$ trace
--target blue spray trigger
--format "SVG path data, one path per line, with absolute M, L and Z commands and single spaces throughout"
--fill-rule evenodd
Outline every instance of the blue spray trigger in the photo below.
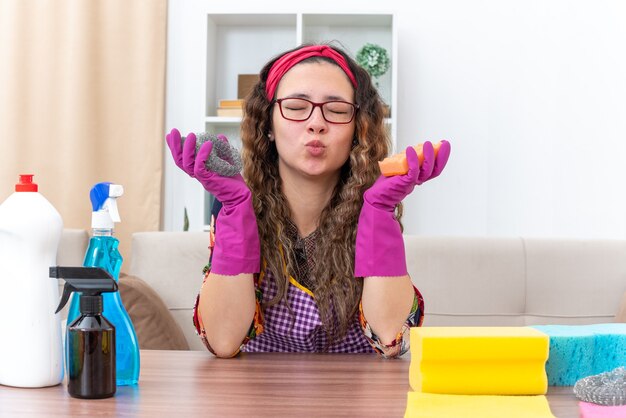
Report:
M 92 205 L 92 209 L 94 213 L 101 209 L 103 205 L 109 197 L 109 188 L 112 183 L 110 182 L 101 182 L 94 185 L 90 192 L 90 198 Z

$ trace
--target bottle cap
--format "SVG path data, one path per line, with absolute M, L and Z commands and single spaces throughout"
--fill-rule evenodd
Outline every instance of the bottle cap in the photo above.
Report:
M 15 192 L 38 192 L 38 185 L 32 182 L 34 174 L 19 174 L 19 182 L 15 186 Z
M 80 299 L 80 309 L 79 309 L 82 314 L 93 315 L 100 315 L 103 311 L 103 300 L 101 295 L 83 295 Z

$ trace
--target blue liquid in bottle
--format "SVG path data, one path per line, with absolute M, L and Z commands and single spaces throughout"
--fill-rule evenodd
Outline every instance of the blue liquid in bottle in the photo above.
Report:
M 132 322 L 122 303 L 119 291 L 102 294 L 104 307 L 103 314 L 114 326 L 116 331 L 116 382 L 117 386 L 133 385 L 138 383 L 140 367 L 139 344 Z M 119 283 L 119 273 L 123 259 L 118 250 L 119 241 L 112 236 L 112 231 L 105 229 L 94 229 L 94 236 L 90 239 L 89 246 L 85 256 L 83 267 L 100 267 L 104 269 Z M 80 295 L 76 292 L 72 297 L 68 315 L 68 327 L 79 315 Z

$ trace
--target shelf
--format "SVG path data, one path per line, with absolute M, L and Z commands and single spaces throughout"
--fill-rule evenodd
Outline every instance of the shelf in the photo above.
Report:
M 247 14 L 219 13 L 212 13 L 207 16 L 213 24 L 221 26 L 238 26 L 242 27 L 259 26 L 267 26 L 271 27 L 278 26 L 292 26 L 295 28 L 297 19 L 297 15 L 292 13 L 279 14 L 275 13 L 269 13 L 257 14 L 259 13 Z
M 237 99 L 237 83 L 239 74 L 257 74 L 264 64 L 273 56 L 295 45 L 297 37 L 297 15 L 293 14 L 208 14 L 207 20 L 206 85 L 206 104 L 205 115 L 215 115 L 219 99 Z
M 229 117 L 213 116 L 210 116 L 206 117 L 205 122 L 209 124 L 233 126 L 238 125 L 241 123 L 242 119 L 241 117 Z
M 302 17 L 304 25 L 319 26 L 358 27 L 379 27 L 390 28 L 392 25 L 392 14 L 306 14 Z

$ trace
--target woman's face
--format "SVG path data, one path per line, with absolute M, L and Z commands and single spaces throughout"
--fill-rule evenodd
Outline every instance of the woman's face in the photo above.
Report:
M 335 124 L 325 121 L 320 107 L 315 107 L 309 119 L 305 121 L 291 121 L 283 118 L 278 104 L 274 104 L 272 120 L 272 137 L 275 142 L 279 156 L 278 160 L 281 177 L 289 176 L 319 177 L 338 176 L 340 169 L 349 158 L 355 127 L 354 118 L 349 124 Z M 303 98 L 318 103 L 336 100 L 354 103 L 354 92 L 353 87 L 346 74 L 336 65 L 326 62 L 297 64 L 284 75 L 277 88 L 276 98 Z

